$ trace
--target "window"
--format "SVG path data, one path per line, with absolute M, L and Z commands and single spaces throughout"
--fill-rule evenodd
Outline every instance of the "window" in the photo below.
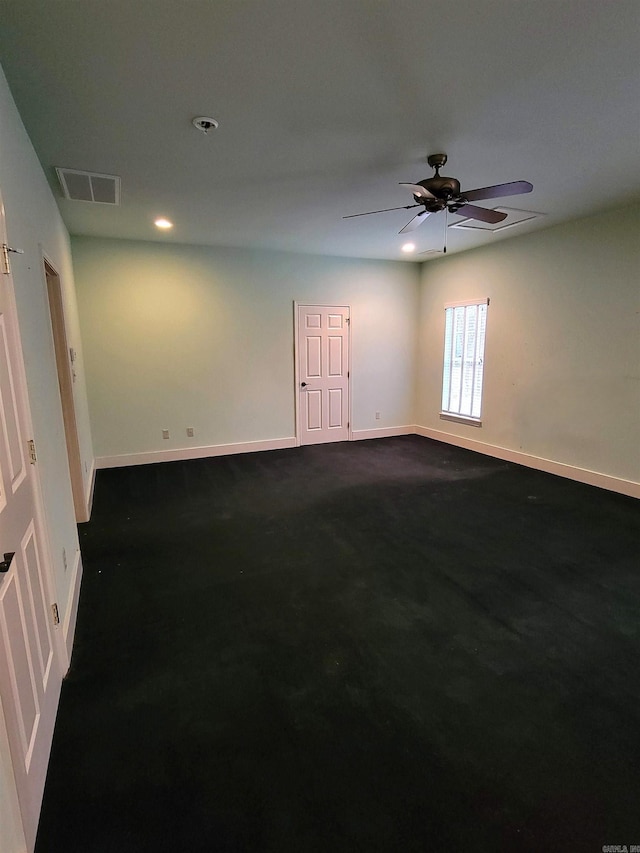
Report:
M 479 422 L 481 411 L 487 308 L 490 300 L 486 299 L 445 305 L 445 325 L 442 400 L 442 416 L 454 416 Z

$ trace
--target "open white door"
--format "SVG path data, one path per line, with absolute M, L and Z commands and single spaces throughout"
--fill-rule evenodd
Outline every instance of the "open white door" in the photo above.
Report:
M 297 424 L 298 440 L 301 445 L 344 441 L 349 439 L 349 379 L 350 309 L 346 306 L 297 305 Z
M 70 361 L 70 349 L 68 345 L 61 284 L 59 275 L 48 261 L 44 258 L 44 269 L 46 280 L 54 347 L 60 394 L 74 507 L 77 523 L 89 521 L 89 513 L 85 493 L 73 390 L 73 384 L 75 380 L 74 364 Z
M 52 598 L 49 586 L 50 577 L 36 487 L 36 472 L 29 460 L 28 431 L 30 421 L 25 378 L 11 275 L 3 257 L 0 282 L 0 569 L 0 692 L 27 850 L 33 850 L 37 828 L 61 684 L 61 672 L 53 636 Z M 0 198 L 0 239 L 6 248 L 4 209 Z

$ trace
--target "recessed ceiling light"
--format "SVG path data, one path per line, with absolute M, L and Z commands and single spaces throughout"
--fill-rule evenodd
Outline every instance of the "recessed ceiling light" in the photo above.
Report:
M 159 229 L 169 229 L 173 227 L 173 223 L 165 218 L 157 218 L 154 223 Z
M 415 244 L 410 242 L 405 244 L 401 247 L 403 252 L 409 253 L 415 251 Z

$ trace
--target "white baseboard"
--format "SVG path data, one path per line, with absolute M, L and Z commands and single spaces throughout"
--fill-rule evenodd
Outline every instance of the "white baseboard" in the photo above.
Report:
M 76 556 L 73 567 L 69 593 L 62 626 L 63 630 L 64 645 L 67 655 L 65 670 L 68 670 L 71 660 L 72 651 L 76 625 L 82 574 L 82 563 L 80 550 L 77 550 Z
M 631 497 L 640 498 L 640 483 L 558 462 L 529 454 L 485 443 L 475 439 L 448 433 L 443 431 L 426 427 L 416 426 L 415 433 L 422 436 L 458 446 L 497 458 L 601 488 L 617 492 Z
M 353 430 L 351 436 L 351 440 L 355 441 L 362 440 L 383 438 L 411 434 L 416 432 L 416 425 L 403 426 L 380 428 L 361 430 Z
M 90 520 L 92 507 L 96 468 L 94 459 L 92 462 L 91 468 L 87 475 L 83 478 L 82 489 L 83 487 L 83 496 L 84 502 L 81 510 L 77 511 L 75 520 L 79 523 L 83 523 Z
M 96 475 L 96 461 L 94 458 L 88 475 L 88 487 L 85 485 L 87 520 L 90 519 L 93 501 Z
M 194 459 L 243 453 L 290 448 L 296 446 L 296 440 L 294 436 L 289 438 L 273 439 L 208 446 L 181 448 L 163 451 L 155 451 L 99 457 L 96 460 L 96 467 L 100 469 Z
M 439 430 L 417 425 L 406 425 L 352 431 L 351 440 L 356 441 L 414 434 L 457 446 L 497 458 L 640 499 L 640 483 L 528 454 Z M 93 485 L 95 481 L 95 469 L 99 469 L 193 459 L 260 451 L 292 448 L 297 446 L 295 437 L 178 449 L 99 457 L 95 461 L 95 467 L 92 472 L 91 501 L 93 494 Z

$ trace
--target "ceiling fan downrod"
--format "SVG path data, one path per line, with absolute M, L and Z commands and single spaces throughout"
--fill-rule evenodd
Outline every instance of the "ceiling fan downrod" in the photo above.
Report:
M 446 154 L 442 153 L 428 155 L 427 159 L 428 165 L 435 169 L 437 177 L 440 169 L 446 164 L 448 158 Z

